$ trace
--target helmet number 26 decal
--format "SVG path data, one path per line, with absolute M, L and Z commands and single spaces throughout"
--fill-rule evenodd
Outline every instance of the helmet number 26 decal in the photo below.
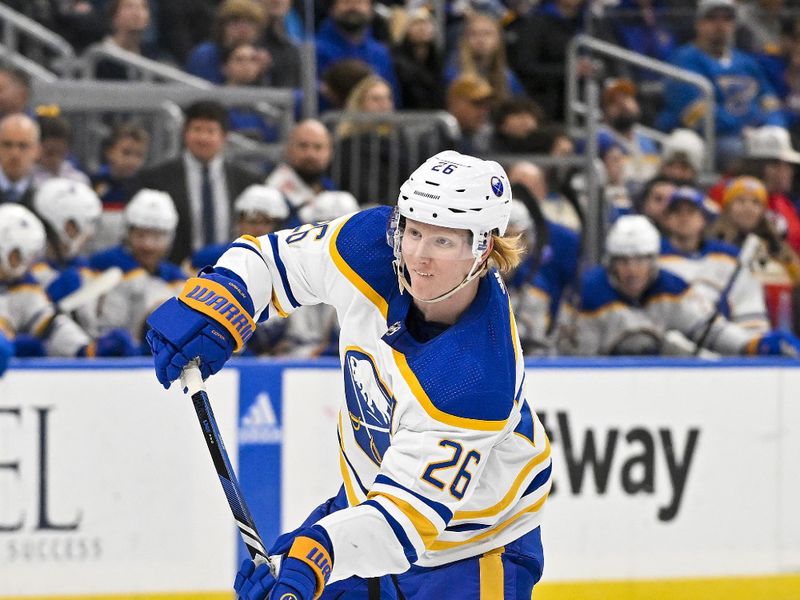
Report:
M 457 165 L 451 163 L 445 162 L 440 162 L 431 168 L 432 171 L 436 171 L 445 174 L 449 174 L 453 173 L 456 169 Z

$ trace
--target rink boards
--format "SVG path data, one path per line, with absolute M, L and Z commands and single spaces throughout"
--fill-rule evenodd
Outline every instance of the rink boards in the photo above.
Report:
M 769 360 L 713 364 L 676 361 L 580 361 L 562 359 L 528 363 L 527 392 L 551 435 L 555 488 L 547 504 L 544 530 L 546 574 L 535 594 L 535 599 L 800 598 L 800 368 Z M 190 404 L 177 389 L 163 391 L 144 361 L 97 362 L 91 367 L 71 362 L 19 363 L 0 380 L 0 598 L 47 598 L 226 599 L 242 551 Z M 335 362 L 309 363 L 242 360 L 213 379 L 208 389 L 228 449 L 238 466 L 242 487 L 267 544 L 281 531 L 296 526 L 315 505 L 335 493 L 340 480 L 335 430 L 342 380 Z

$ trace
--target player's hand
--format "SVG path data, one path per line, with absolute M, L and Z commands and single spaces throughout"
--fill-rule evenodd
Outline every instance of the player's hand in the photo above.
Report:
M 772 331 L 756 339 L 748 345 L 748 353 L 769 356 L 783 356 L 795 358 L 800 358 L 800 339 L 790 333 L 779 331 Z
M 331 543 L 325 530 L 317 525 L 300 530 L 292 543 L 287 555 L 281 562 L 281 567 L 277 578 L 272 576 L 267 565 L 260 565 L 257 569 L 251 561 L 244 561 L 233 586 L 240 600 L 254 600 L 277 599 L 294 596 L 297 600 L 312 600 L 321 594 L 332 570 L 333 558 Z
M 184 367 L 195 358 L 199 358 L 201 374 L 204 379 L 219 371 L 235 350 L 240 350 L 255 330 L 253 303 L 244 285 L 236 275 L 227 269 L 205 270 L 197 277 L 189 279 L 180 295 L 167 301 L 156 309 L 146 321 L 150 328 L 146 336 L 154 357 L 156 376 L 165 388 L 178 378 Z
M 8 363 L 11 357 L 14 356 L 14 343 L 9 339 L 5 335 L 1 330 L 0 333 L 0 377 L 4 373 L 7 368 Z

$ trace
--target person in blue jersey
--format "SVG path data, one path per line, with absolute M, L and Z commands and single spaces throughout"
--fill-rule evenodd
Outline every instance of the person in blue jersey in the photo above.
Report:
M 365 598 L 429 600 L 472 598 L 528 600 L 543 570 L 540 524 L 551 481 L 550 444 L 524 390 L 524 363 L 509 298 L 500 273 L 517 266 L 522 249 L 518 239 L 505 237 L 511 204 L 510 184 L 500 164 L 446 150 L 426 160 L 401 186 L 396 207 L 377 206 L 324 223 L 316 223 L 258 238 L 239 237 L 215 265 L 189 281 L 183 291 L 151 314 L 149 338 L 159 381 L 168 388 L 191 359 L 198 358 L 204 378 L 216 373 L 249 337 L 258 321 L 294 312 L 299 306 L 323 302 L 335 306 L 341 326 L 339 350 L 344 378 L 337 436 L 343 484 L 337 495 L 319 506 L 297 529 L 280 536 L 269 552 L 284 557 L 275 577 L 266 566 L 244 561 L 233 585 L 239 599 Z
M 665 235 L 663 239 L 659 261 L 660 265 L 678 275 L 692 287 L 694 292 L 707 298 L 714 308 L 721 301 L 720 309 L 723 316 L 754 333 L 762 333 L 770 329 L 762 287 L 751 272 L 749 266 L 740 270 L 734 283 L 725 298 L 721 297 L 737 265 L 739 250 L 736 246 L 707 237 L 706 231 L 719 215 L 716 205 L 699 190 L 688 186 L 683 186 L 675 190 L 670 197 L 664 213 Z
M 676 51 L 671 60 L 674 65 L 706 77 L 713 84 L 716 103 L 717 161 L 721 169 L 744 152 L 743 129 L 768 125 L 786 126 L 780 103 L 762 68 L 754 57 L 733 47 L 736 24 L 736 6 L 734 0 L 700 0 L 696 15 L 696 37 L 694 42 L 681 47 Z M 659 117 L 658 126 L 666 132 L 678 127 L 697 128 L 708 109 L 697 87 L 681 82 L 669 81 L 665 91 L 665 109 Z
M 17 204 L 0 205 L 0 372 L 9 356 L 27 357 L 36 356 L 84 357 L 107 356 L 128 356 L 134 352 L 133 344 L 125 331 L 112 330 L 94 339 L 69 316 L 60 312 L 30 271 L 31 265 L 44 254 L 46 236 L 43 224 L 31 211 Z
M 178 265 L 166 261 L 178 223 L 178 215 L 169 193 L 144 188 L 134 195 L 124 211 L 126 234 L 122 244 L 91 256 L 89 260 L 89 269 L 99 273 L 115 267 L 123 271 L 123 279 L 98 302 L 95 328 L 100 333 L 117 328 L 125 328 L 137 343 L 143 341 L 146 318 L 153 309 L 176 292 L 188 277 Z
M 694 293 L 686 282 L 677 275 L 659 266 L 657 258 L 661 245 L 660 236 L 654 225 L 643 215 L 630 215 L 619 218 L 607 233 L 604 263 L 585 272 L 582 278 L 580 298 L 575 321 L 561 338 L 562 350 L 585 355 L 625 355 L 694 354 L 697 343 L 718 355 L 775 355 L 800 356 L 800 340 L 790 334 L 782 332 L 753 333 L 715 314 L 707 299 Z

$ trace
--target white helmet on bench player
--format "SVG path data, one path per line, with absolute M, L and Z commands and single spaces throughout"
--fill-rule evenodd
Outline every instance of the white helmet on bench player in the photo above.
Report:
M 46 237 L 44 227 L 38 218 L 28 209 L 18 204 L 7 203 L 0 206 L 0 266 L 7 276 L 13 278 L 20 278 L 31 265 L 44 251 Z M 16 251 L 19 255 L 12 266 L 11 256 Z
M 451 151 L 444 151 L 430 158 L 413 172 L 401 187 L 396 209 L 387 232 L 387 240 L 394 250 L 396 268 L 401 289 L 405 289 L 415 296 L 406 279 L 401 251 L 401 243 L 406 219 L 441 227 L 466 230 L 472 232 L 471 251 L 474 261 L 471 269 L 463 281 L 451 291 L 431 300 L 419 300 L 427 302 L 436 302 L 446 299 L 485 271 L 485 263 L 482 258 L 489 245 L 492 233 L 503 235 L 506 230 L 511 210 L 511 190 L 505 170 L 497 162 L 485 160 Z
M 173 234 L 178 224 L 178 214 L 171 196 L 167 192 L 149 189 L 142 189 L 134 195 L 127 205 L 124 212 L 124 220 L 127 227 L 133 227 L 158 230 Z
M 605 245 L 606 254 L 608 258 L 621 257 L 633 257 L 656 256 L 660 253 L 660 233 L 647 217 L 640 215 L 627 215 L 619 218 L 609 230 L 607 234 Z
M 56 235 L 67 258 L 72 258 L 77 255 L 86 240 L 94 234 L 96 223 L 102 213 L 102 204 L 96 193 L 87 184 L 63 178 L 53 178 L 44 182 L 36 193 L 33 203 L 37 215 L 50 226 Z M 72 237 L 67 230 L 70 222 L 74 225 L 76 231 Z

